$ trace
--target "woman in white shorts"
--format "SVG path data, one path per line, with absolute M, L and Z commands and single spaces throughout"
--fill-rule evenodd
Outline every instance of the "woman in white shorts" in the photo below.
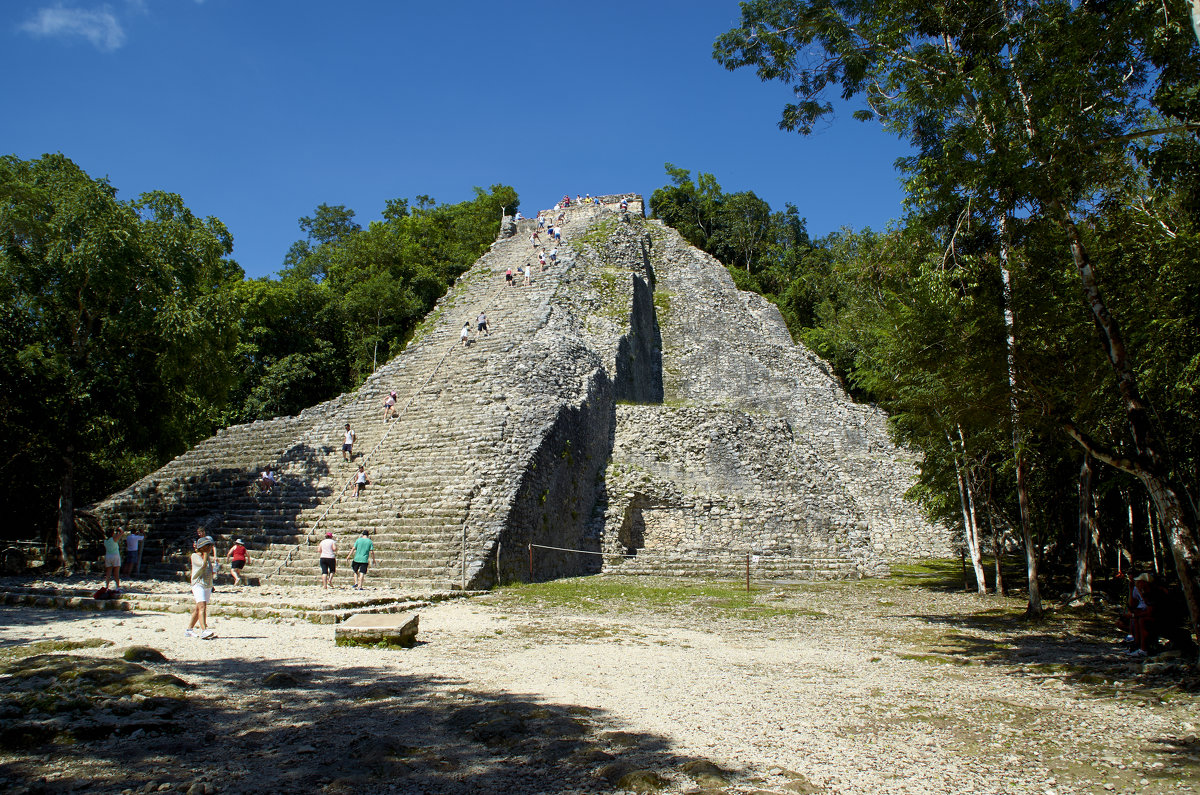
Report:
M 214 637 L 215 632 L 207 627 L 207 605 L 210 600 L 213 587 L 213 576 L 215 560 L 215 547 L 213 539 L 209 536 L 204 536 L 195 540 L 195 550 L 191 556 L 191 583 L 195 604 L 188 627 L 185 633 L 188 637 L 196 637 L 207 639 Z
M 119 529 L 110 529 L 104 539 L 105 557 L 104 561 L 105 571 L 105 589 L 108 589 L 109 582 L 115 580 L 116 590 L 120 591 L 121 586 L 120 579 L 121 560 L 120 553 L 120 541 L 124 535 Z

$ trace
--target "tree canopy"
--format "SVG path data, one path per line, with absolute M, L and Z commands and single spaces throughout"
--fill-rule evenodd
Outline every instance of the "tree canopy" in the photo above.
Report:
M 196 217 L 178 195 L 156 190 L 123 202 L 108 180 L 92 178 L 65 156 L 58 154 L 27 161 L 11 156 L 0 158 L 0 445 L 0 504 L 11 518 L 6 535 L 50 534 L 57 523 L 68 553 L 75 509 L 141 477 L 225 424 L 293 413 L 352 388 L 405 345 L 415 326 L 451 284 L 495 240 L 502 208 L 518 204 L 512 188 L 477 189 L 471 201 L 440 205 L 423 196 L 411 211 L 405 199 L 389 200 L 382 220 L 362 229 L 346 207 L 322 205 L 298 223 L 306 236 L 289 250 L 280 279 L 247 279 L 232 258 L 233 238 L 219 219 Z
M 1200 48 L 1189 30 L 1186 0 L 1152 4 L 1015 0 L 754 0 L 742 4 L 742 23 L 717 39 L 713 56 L 729 69 L 752 68 L 762 80 L 787 82 L 796 100 L 784 106 L 780 128 L 805 133 L 833 111 L 831 93 L 862 102 L 857 118 L 877 121 L 912 144 L 916 154 L 904 161 L 909 213 L 902 233 L 911 245 L 882 263 L 870 249 L 863 276 L 873 281 L 860 295 L 847 295 L 841 317 L 860 317 L 855 333 L 836 319 L 813 337 L 835 348 L 865 388 L 939 421 L 923 447 L 929 457 L 939 438 L 960 479 L 981 459 L 999 473 L 1014 469 L 1029 561 L 1031 610 L 1038 611 L 1036 559 L 1046 547 L 1046 516 L 1037 516 L 1037 485 L 1059 482 L 1067 458 L 1093 456 L 1141 482 L 1167 535 L 1195 623 L 1200 616 L 1200 557 L 1193 500 L 1196 465 L 1179 452 L 1193 449 L 1194 425 L 1176 424 L 1163 410 L 1180 399 L 1149 390 L 1188 375 L 1195 316 L 1172 316 L 1179 299 L 1146 307 L 1136 300 L 1146 289 L 1125 276 L 1134 261 L 1145 273 L 1162 273 L 1195 294 L 1193 200 L 1200 125 Z M 1004 450 L 982 440 L 1006 438 L 994 429 L 972 441 L 969 419 L 994 403 L 998 388 L 1008 407 L 992 415 L 1011 429 Z M 1157 328 L 1172 328 L 1171 377 L 1156 363 L 1164 353 L 1138 344 Z M 940 351 L 936 366 L 905 358 L 911 340 L 925 337 L 925 321 L 942 329 L 920 351 Z M 948 324 L 946 296 L 970 308 L 971 329 Z M 977 333 L 996 341 L 993 348 L 949 344 L 954 337 Z M 980 388 L 947 390 L 937 384 L 952 375 Z M 927 374 L 915 393 L 901 386 L 919 373 Z M 863 311 L 877 312 L 872 325 L 861 325 Z M 890 277 L 898 270 L 912 276 L 880 280 L 871 271 Z M 997 349 L 1004 359 L 1003 379 L 995 367 Z M 940 394 L 953 398 L 949 406 L 929 401 Z M 903 431 L 909 411 L 896 415 Z

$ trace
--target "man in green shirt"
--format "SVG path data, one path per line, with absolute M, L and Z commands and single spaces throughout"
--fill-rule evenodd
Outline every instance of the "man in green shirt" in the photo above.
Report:
M 355 580 L 354 589 L 358 590 L 364 588 L 365 577 L 369 564 L 375 564 L 374 545 L 369 536 L 369 532 L 363 529 L 360 538 L 356 540 L 348 558 L 351 562 Z

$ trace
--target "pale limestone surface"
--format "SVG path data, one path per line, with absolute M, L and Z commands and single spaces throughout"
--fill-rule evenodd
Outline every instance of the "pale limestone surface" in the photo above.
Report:
M 220 792 L 619 792 L 599 776 L 615 760 L 657 772 L 668 780 L 667 793 L 695 792 L 695 782 L 683 771 L 690 760 L 708 760 L 730 773 L 723 794 L 858 793 L 1056 795 L 1105 792 L 1167 793 L 1196 791 L 1198 711 L 1191 695 L 1163 702 L 1140 691 L 1138 668 L 1098 639 L 1014 623 L 988 630 L 988 615 L 1020 612 L 1019 600 L 853 583 L 827 583 L 796 590 L 758 590 L 755 602 L 780 614 L 742 620 L 700 600 L 640 604 L 617 599 L 554 606 L 498 594 L 423 609 L 421 644 L 408 651 L 334 647 L 332 626 L 217 618 L 214 641 L 184 638 L 182 615 L 87 615 L 22 608 L 0 608 L 0 648 L 41 639 L 105 639 L 117 645 L 79 653 L 111 657 L 132 643 L 161 649 L 169 661 L 152 667 L 196 684 L 188 738 L 146 736 L 64 747 L 51 758 L 0 749 L 0 783 L 18 769 L 33 777 L 86 780 L 106 792 L 155 780 L 183 790 L 201 778 Z M 1072 680 L 1054 664 L 1104 665 L 1096 685 Z M 958 644 L 977 649 L 952 664 L 945 648 Z M 262 684 L 276 672 L 297 683 L 287 690 Z

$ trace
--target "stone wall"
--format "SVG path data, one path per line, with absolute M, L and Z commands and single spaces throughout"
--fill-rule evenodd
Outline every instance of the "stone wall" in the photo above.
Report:
M 645 557 L 634 566 L 618 557 L 607 558 L 609 570 L 655 570 L 673 571 L 684 557 L 696 562 L 736 552 L 772 557 L 774 575 L 863 576 L 884 573 L 890 560 L 952 555 L 954 548 L 948 529 L 929 523 L 903 496 L 915 473 L 911 455 L 891 444 L 882 412 L 850 401 L 827 365 L 802 346 L 794 344 L 777 308 L 761 297 L 737 290 L 723 265 L 686 243 L 675 231 L 653 222 L 644 224 L 646 265 L 633 264 L 638 256 L 620 234 L 607 234 L 597 248 L 599 258 L 649 273 L 663 372 L 663 397 L 656 406 L 618 406 L 612 459 L 594 529 L 608 552 Z

